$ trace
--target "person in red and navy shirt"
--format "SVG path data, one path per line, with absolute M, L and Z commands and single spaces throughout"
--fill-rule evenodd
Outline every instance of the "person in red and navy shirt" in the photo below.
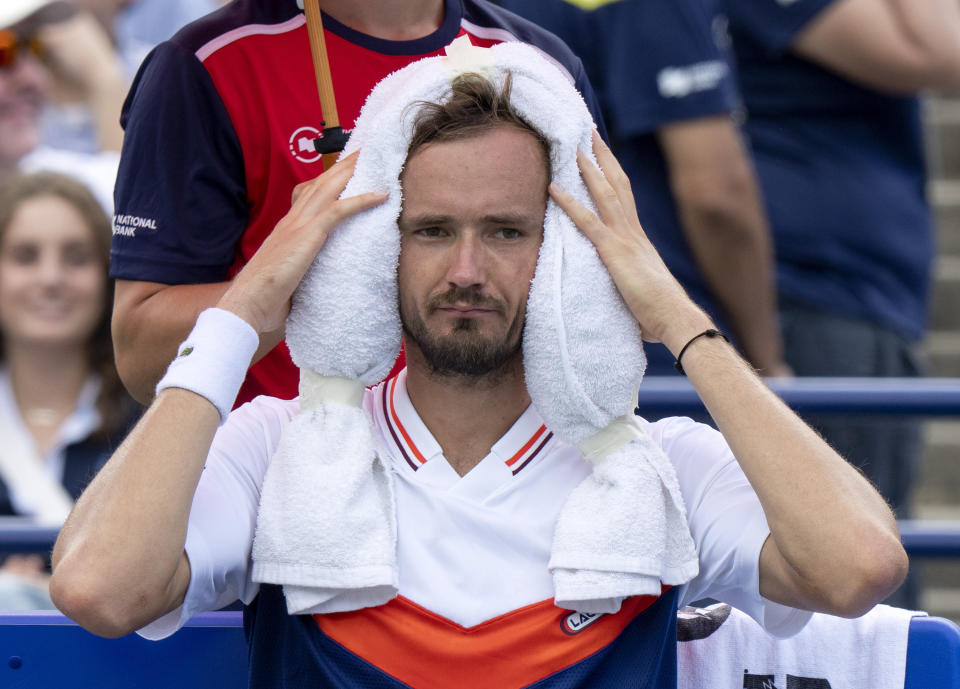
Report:
M 115 194 L 116 210 L 110 274 L 116 279 L 116 304 L 113 323 L 117 360 L 122 379 L 137 399 L 145 402 L 201 309 L 212 306 L 289 208 L 293 188 L 322 172 L 321 158 L 311 144 L 323 126 L 304 15 L 296 0 L 236 0 L 181 30 L 173 39 L 158 46 L 143 64 L 125 104 L 122 119 L 126 131 Z M 350 129 L 370 89 L 386 75 L 422 57 L 440 54 L 445 46 L 462 34 L 481 47 L 517 39 L 540 48 L 569 73 L 598 123 L 603 121 L 580 60 L 556 37 L 528 21 L 483 0 L 424 0 L 386 1 L 320 0 L 327 48 L 340 123 Z M 279 331 L 266 334 L 237 404 L 262 394 L 291 398 L 297 394 L 298 376 Z

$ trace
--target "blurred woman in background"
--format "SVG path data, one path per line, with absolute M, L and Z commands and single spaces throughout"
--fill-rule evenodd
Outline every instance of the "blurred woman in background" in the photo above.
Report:
M 59 526 L 88 481 L 112 453 L 139 411 L 126 393 L 115 370 L 109 326 L 112 296 L 107 273 L 111 230 L 108 218 L 87 188 L 68 177 L 53 173 L 39 173 L 15 178 L 0 188 L 0 439 L 0 515 L 25 515 L 44 525 Z M 40 556 L 11 556 L 1 570 L 7 578 L 37 582 L 45 592 L 45 564 Z M 6 607 L 3 588 L 0 582 L 0 606 Z

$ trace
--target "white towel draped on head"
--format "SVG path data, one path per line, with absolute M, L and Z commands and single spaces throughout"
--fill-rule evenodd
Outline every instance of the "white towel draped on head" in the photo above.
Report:
M 590 152 L 593 120 L 567 75 L 536 49 L 516 42 L 477 49 L 462 37 L 448 47 L 446 57 L 425 58 L 388 76 L 370 93 L 344 152 L 361 151 L 344 196 L 385 189 L 391 193 L 387 202 L 345 221 L 332 235 L 296 293 L 287 328 L 287 342 L 310 400 L 286 430 L 265 479 L 253 552 L 255 581 L 284 584 L 290 613 L 339 611 L 387 602 L 397 591 L 396 518 L 390 468 L 376 453 L 368 423 L 350 391 L 350 380 L 358 386 L 373 384 L 386 375 L 398 351 L 401 331 L 397 309 L 396 265 L 399 248 L 400 177 L 419 102 L 442 102 L 457 74 L 480 72 L 502 85 L 508 70 L 512 78 L 511 102 L 521 115 L 550 140 L 554 180 L 588 207 L 594 207 L 577 169 L 576 151 Z M 624 596 L 659 593 L 661 584 L 683 584 L 697 573 L 697 559 L 672 465 L 632 419 L 631 412 L 645 365 L 639 330 L 594 249 L 566 215 L 551 200 L 545 216 L 544 237 L 528 303 L 523 347 L 525 374 L 532 402 L 555 435 L 584 449 L 595 469 L 569 497 L 558 520 L 550 563 L 558 605 L 588 613 L 617 610 Z

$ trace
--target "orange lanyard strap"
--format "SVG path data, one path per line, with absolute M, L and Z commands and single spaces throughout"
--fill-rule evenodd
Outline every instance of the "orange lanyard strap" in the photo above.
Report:
M 319 0 L 304 0 L 304 9 L 320 103 L 324 119 L 321 125 L 322 129 L 320 137 L 314 140 L 315 149 L 323 155 L 323 165 L 326 170 L 336 161 L 337 155 L 345 146 L 348 136 L 340 126 L 329 63 L 326 48 Z

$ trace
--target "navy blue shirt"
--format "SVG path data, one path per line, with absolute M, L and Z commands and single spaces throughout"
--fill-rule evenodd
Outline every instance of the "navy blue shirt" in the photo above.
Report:
M 789 47 L 799 32 L 834 0 L 798 0 L 786 6 L 772 0 L 725 0 L 741 93 L 748 112 L 746 128 L 769 213 L 775 242 L 780 297 L 837 315 L 861 319 L 895 330 L 911 341 L 920 338 L 925 330 L 930 265 L 933 253 L 931 217 L 925 198 L 925 163 L 918 98 L 891 96 L 860 86 L 791 53 Z
M 599 99 L 609 134 L 609 143 L 631 181 L 641 224 L 667 265 L 695 301 L 707 310 L 723 326 L 723 322 L 685 239 L 670 185 L 666 163 L 655 132 L 667 124 L 690 119 L 730 114 L 737 105 L 734 82 L 723 42 L 724 33 L 717 17 L 717 3 L 710 0 L 616 0 L 587 11 L 562 0 L 501 0 L 501 4 L 554 32 L 580 56 Z M 651 361 L 650 374 L 672 373 L 672 356 L 660 345 L 648 347 Z

